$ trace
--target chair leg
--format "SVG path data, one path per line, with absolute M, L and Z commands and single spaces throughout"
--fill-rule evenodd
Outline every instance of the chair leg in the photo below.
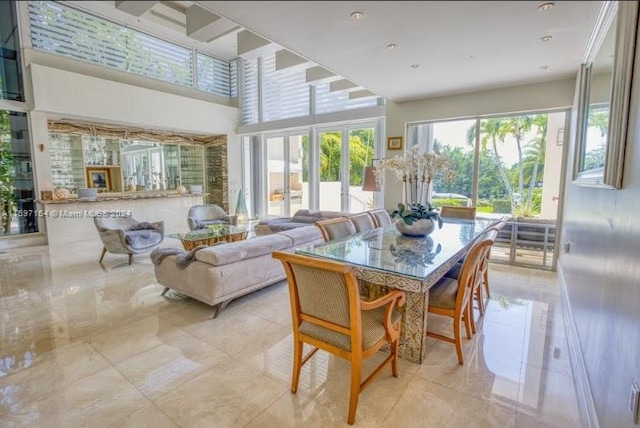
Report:
M 478 303 L 478 309 L 481 317 L 484 315 L 484 304 L 483 291 L 482 284 L 480 284 L 477 288 L 476 290 L 475 297 Z
M 469 307 L 465 312 L 463 320 L 467 337 L 467 339 L 471 339 L 472 337 L 472 333 L 471 320 L 473 316 L 473 314 L 471 308 Z
M 459 365 L 463 365 L 463 358 L 461 342 L 461 320 L 459 316 L 454 318 L 454 334 L 456 351 Z
M 357 409 L 360 391 L 361 379 L 361 366 L 362 362 L 358 360 L 351 360 L 351 379 L 350 398 L 348 419 L 347 421 L 350 426 L 355 422 L 355 418 Z
M 293 395 L 297 392 L 299 381 L 302 364 L 303 342 L 294 337 L 294 359 L 292 379 L 291 392 Z
M 476 333 L 476 327 L 475 320 L 473 312 L 473 302 L 474 301 L 470 300 L 467 310 L 467 312 L 471 329 L 473 335 L 474 334 Z
M 391 346 L 391 350 L 392 358 L 391 363 L 392 369 L 392 373 L 393 377 L 398 377 L 398 371 L 397 362 L 399 350 L 399 337 Z
M 102 262 L 106 254 L 107 250 L 104 246 L 102 252 L 100 259 L 99 258 L 99 263 L 102 264 Z
M 129 260 L 128 264 L 131 265 L 133 261 L 133 254 L 129 254 Z
M 486 293 L 487 298 L 490 298 L 490 293 L 488 275 L 488 268 L 484 273 L 484 285 Z

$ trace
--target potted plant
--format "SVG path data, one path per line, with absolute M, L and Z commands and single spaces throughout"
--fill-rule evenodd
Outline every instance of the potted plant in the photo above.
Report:
M 397 219 L 395 223 L 397 228 L 403 235 L 412 236 L 423 236 L 427 235 L 435 230 L 435 226 L 437 222 L 439 228 L 442 228 L 442 220 L 438 213 L 429 202 L 426 206 L 418 203 L 405 205 L 402 203 L 398 203 L 398 209 L 391 213 L 391 217 Z

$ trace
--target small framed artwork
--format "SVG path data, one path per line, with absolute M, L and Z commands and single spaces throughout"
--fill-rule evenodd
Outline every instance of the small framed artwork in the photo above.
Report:
M 110 191 L 111 187 L 109 169 L 103 168 L 87 168 L 87 188 L 93 188 L 102 189 L 105 191 Z
M 403 146 L 403 137 L 401 136 L 398 136 L 394 137 L 388 137 L 387 142 L 387 150 L 402 150 Z

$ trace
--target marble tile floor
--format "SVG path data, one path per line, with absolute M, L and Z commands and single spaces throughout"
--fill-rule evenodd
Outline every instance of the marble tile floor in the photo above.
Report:
M 19 249 L 0 256 L 0 427 L 340 427 L 347 426 L 349 364 L 321 351 L 304 367 L 298 394 L 290 394 L 292 340 L 287 286 L 283 282 L 234 301 L 213 321 L 211 307 L 171 292 L 161 298 L 162 287 L 156 284 L 149 256 L 137 256 L 134 264 L 129 267 L 125 256 L 107 255 L 104 268 L 97 263 L 101 248 L 91 242 L 61 252 L 42 248 Z M 453 345 L 430 338 L 427 359 L 421 366 L 401 360 L 399 378 L 393 378 L 387 369 L 361 394 L 355 427 L 580 427 L 565 334 L 559 287 L 554 273 L 492 264 L 490 274 L 492 294 L 484 319 L 479 322 L 477 335 L 464 342 L 465 366 L 458 366 Z M 429 317 L 430 328 L 449 331 L 449 320 Z M 365 364 L 369 370 L 385 356 L 380 353 Z

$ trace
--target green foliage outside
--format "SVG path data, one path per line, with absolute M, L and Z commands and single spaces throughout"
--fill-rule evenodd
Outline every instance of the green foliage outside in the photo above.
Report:
M 4 234 L 8 234 L 10 228 L 12 216 L 16 209 L 14 189 L 15 173 L 11 143 L 11 138 L 9 116 L 9 112 L 5 110 L 0 110 L 0 231 Z
M 364 167 L 370 165 L 374 156 L 375 136 L 374 130 L 365 128 L 351 131 L 349 135 L 349 186 L 361 186 L 363 182 Z M 320 181 L 341 181 L 341 162 L 342 132 L 328 132 L 320 134 L 320 147 L 319 151 L 320 159 Z M 304 135 L 302 139 L 303 153 L 303 181 L 309 181 L 309 163 L 308 159 L 309 149 L 309 141 L 308 136 Z

